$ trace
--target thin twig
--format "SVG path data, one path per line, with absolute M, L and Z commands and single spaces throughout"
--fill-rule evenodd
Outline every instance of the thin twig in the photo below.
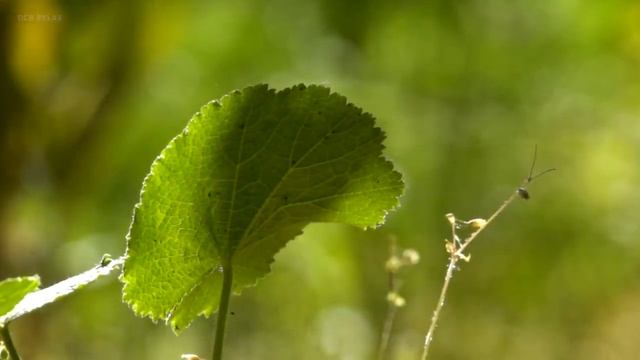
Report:
M 381 337 L 379 350 L 378 355 L 378 360 L 383 360 L 387 358 L 387 350 L 391 333 L 393 326 L 398 307 L 390 302 L 389 302 L 383 330 Z
M 431 342 L 432 342 L 434 334 L 441 311 L 444 306 L 449 285 L 456 267 L 456 261 L 450 260 L 446 273 L 445 278 L 438 301 L 436 308 L 433 313 L 430 326 L 427 334 L 425 338 L 423 353 L 421 359 L 423 360 L 427 359 L 428 354 Z M 450 257 L 453 258 L 454 256 Z
M 503 212 L 506 208 L 517 196 L 518 192 L 516 191 L 509 196 L 502 204 L 489 218 L 483 226 L 473 233 L 458 247 L 456 239 L 455 228 L 455 221 L 451 222 L 452 232 L 452 239 L 451 243 L 452 248 L 450 251 L 449 262 L 444 281 L 437 304 L 430 322 L 430 326 L 426 335 L 421 360 L 426 360 L 428 355 L 440 314 L 444 306 L 449 286 L 455 270 L 457 269 L 457 264 L 460 259 L 469 259 L 463 252 L 471 243 L 497 216 Z M 528 183 L 523 183 L 524 187 Z
M 457 251 L 452 251 L 449 258 L 449 262 L 445 276 L 444 282 L 438 300 L 437 304 L 432 316 L 429 329 L 425 338 L 423 353 L 421 359 L 424 360 L 427 358 L 429 350 L 439 318 L 441 311 L 444 306 L 449 285 L 454 273 L 459 256 L 457 255 Z M 452 234 L 451 236 L 452 240 L 451 243 L 454 248 L 456 247 L 455 221 L 450 221 Z
M 479 234 L 499 215 L 506 209 L 517 196 L 524 192 L 526 195 L 525 200 L 529 197 L 526 187 L 535 179 L 540 176 L 549 172 L 556 170 L 555 168 L 548 169 L 532 176 L 532 174 L 535 164 L 537 151 L 537 147 L 535 148 L 533 162 L 528 176 L 523 182 L 500 206 L 480 227 L 461 243 L 457 240 L 456 229 L 456 219 L 452 217 L 450 220 L 452 232 L 452 238 L 451 242 L 447 242 L 447 250 L 450 254 L 446 274 L 437 304 L 430 321 L 430 325 L 425 338 L 421 360 L 426 360 L 428 355 L 440 314 L 444 306 L 449 286 L 458 262 L 461 259 L 468 261 L 470 257 L 463 253 Z
M 503 203 L 490 217 L 487 221 L 485 225 L 477 231 L 472 234 L 460 247 L 457 251 L 458 254 L 462 254 L 462 253 L 484 228 L 492 222 L 497 216 L 501 214 L 504 209 L 516 198 L 518 193 L 516 191 L 508 198 Z
M 388 303 L 386 316 L 381 336 L 378 354 L 378 360 L 385 360 L 390 337 L 398 307 L 390 301 Z M 396 280 L 396 271 L 388 271 L 388 293 L 395 292 L 397 291 Z M 389 241 L 389 257 L 392 258 L 396 255 L 396 239 L 392 236 Z
M 401 255 L 399 255 L 396 243 L 396 239 L 392 236 L 389 240 L 389 257 L 384 265 L 388 275 L 388 287 L 387 298 L 388 306 L 379 346 L 378 355 L 378 360 L 383 360 L 387 358 L 388 348 L 395 318 L 398 308 L 405 306 L 406 302 L 404 298 L 399 293 L 400 285 L 397 276 L 401 268 L 408 266 L 416 265 L 420 259 L 419 253 L 414 249 L 409 248 L 403 249 Z

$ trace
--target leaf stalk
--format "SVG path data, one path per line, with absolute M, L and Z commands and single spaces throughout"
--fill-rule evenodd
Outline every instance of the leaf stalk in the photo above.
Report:
M 217 319 L 215 337 L 213 351 L 212 360 L 222 360 L 222 354 L 226 323 L 226 319 L 228 314 L 233 278 L 233 272 L 231 262 L 229 262 L 222 266 L 223 278 L 222 290 L 220 296 L 220 302 Z

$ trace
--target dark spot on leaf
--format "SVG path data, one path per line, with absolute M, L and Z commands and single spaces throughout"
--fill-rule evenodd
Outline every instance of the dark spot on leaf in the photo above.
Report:
M 283 196 L 283 200 L 286 204 L 287 203 L 289 198 L 287 197 L 289 196 L 285 195 Z
M 231 311 L 230 313 L 231 315 L 235 315 L 235 312 Z
M 242 122 L 239 126 L 239 129 L 242 130 L 245 128 L 245 124 L 243 123 Z
M 208 192 L 207 196 L 210 198 L 212 194 L 211 192 Z
M 292 166 L 296 164 L 297 162 L 294 158 L 292 161 L 291 159 L 291 164 Z

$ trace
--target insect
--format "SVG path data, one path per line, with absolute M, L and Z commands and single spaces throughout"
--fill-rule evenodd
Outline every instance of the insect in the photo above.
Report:
M 543 171 L 533 176 L 533 172 L 535 165 L 537 157 L 537 145 L 535 145 L 533 159 L 529 174 L 525 180 L 522 186 L 520 186 L 517 190 L 518 195 L 522 198 L 526 200 L 530 198 L 530 195 L 526 188 L 533 180 L 545 174 L 556 170 L 556 168 L 550 168 Z
M 99 264 L 100 267 L 104 267 L 111 263 L 113 260 L 112 256 L 110 254 L 106 253 L 102 255 L 102 257 Z

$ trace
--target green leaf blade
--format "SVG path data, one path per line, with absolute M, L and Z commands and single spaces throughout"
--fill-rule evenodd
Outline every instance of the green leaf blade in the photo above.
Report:
M 127 258 L 124 269 L 124 298 L 137 314 L 171 322 L 176 331 L 183 329 L 198 315 L 209 315 L 216 310 L 221 283 L 220 267 L 226 264 L 233 264 L 235 292 L 253 284 L 268 272 L 274 255 L 311 222 L 339 222 L 364 228 L 375 227 L 383 223 L 387 212 L 398 206 L 403 187 L 401 176 L 382 155 L 384 134 L 375 124 L 372 116 L 347 103 L 345 98 L 319 86 L 298 86 L 277 92 L 262 85 L 235 92 L 203 107 L 191 120 L 184 132 L 173 140 L 155 161 L 144 183 L 140 202 L 136 208 L 128 239 Z
M 6 279 L 0 282 L 0 316 L 4 315 L 10 311 L 29 293 L 37 290 L 40 285 L 40 280 L 39 276 L 35 275 L 34 276 L 30 276 L 11 278 Z

